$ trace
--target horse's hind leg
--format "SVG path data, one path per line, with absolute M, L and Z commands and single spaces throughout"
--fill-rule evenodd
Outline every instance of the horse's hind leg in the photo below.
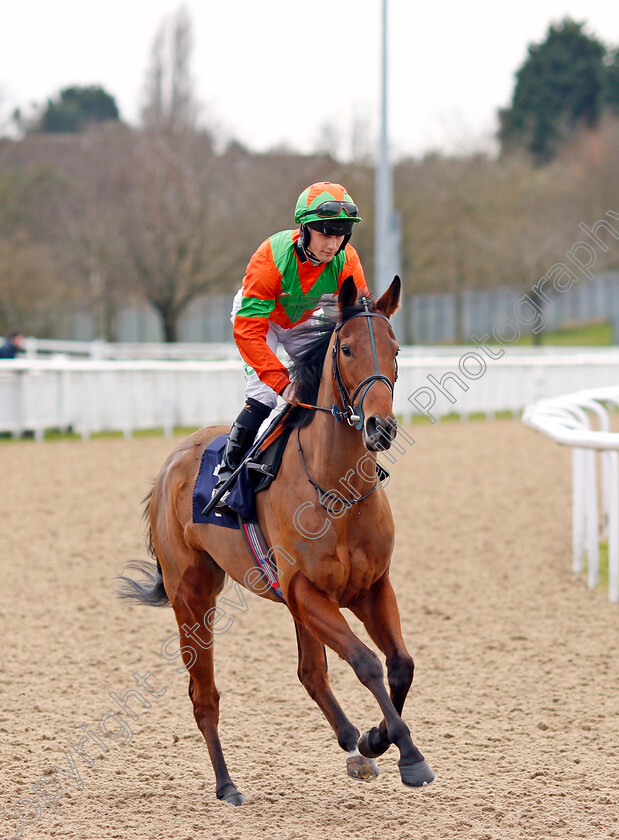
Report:
M 367 780 L 377 777 L 379 770 L 372 758 L 368 758 L 360 754 L 357 748 L 359 737 L 359 731 L 346 716 L 332 691 L 329 683 L 326 658 L 323 646 L 307 628 L 295 620 L 298 649 L 298 677 L 312 699 L 316 702 L 336 734 L 339 746 L 348 753 L 347 762 L 347 773 L 353 778 Z
M 219 708 L 219 696 L 214 679 L 213 637 L 208 616 L 214 615 L 211 611 L 215 606 L 217 593 L 221 590 L 225 574 L 209 561 L 201 560 L 199 568 L 193 567 L 187 570 L 182 578 L 173 602 L 173 606 L 178 624 L 184 661 L 190 675 L 189 693 L 193 706 L 195 720 L 205 739 L 215 774 L 217 798 L 235 805 L 242 805 L 246 798 L 236 787 L 229 774 L 218 734 Z

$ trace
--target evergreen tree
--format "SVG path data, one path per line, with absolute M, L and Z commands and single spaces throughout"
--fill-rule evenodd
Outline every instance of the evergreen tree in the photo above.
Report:
M 604 44 L 583 32 L 584 24 L 565 19 L 559 25 L 550 25 L 545 42 L 529 46 L 528 56 L 516 75 L 517 80 L 510 107 L 501 111 L 499 137 L 503 150 L 516 146 L 524 146 L 538 163 L 546 163 L 553 157 L 561 143 L 580 126 L 595 126 L 603 108 L 617 94 L 617 67 L 609 64 Z
M 619 48 L 615 48 L 609 52 L 605 59 L 605 69 L 603 99 L 603 107 L 612 112 L 615 116 L 619 115 Z
M 58 98 L 54 100 L 49 99 L 46 107 L 36 125 L 36 130 L 46 133 L 73 133 L 83 131 L 91 124 L 104 122 L 110 120 L 119 120 L 119 112 L 114 98 L 98 86 L 81 87 L 75 86 L 60 91 Z

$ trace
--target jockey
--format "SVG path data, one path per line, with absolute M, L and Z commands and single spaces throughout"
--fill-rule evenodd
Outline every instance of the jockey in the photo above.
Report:
M 245 405 L 230 430 L 213 496 L 240 464 L 254 441 L 259 428 L 275 406 L 278 394 L 287 402 L 294 404 L 296 395 L 287 370 L 275 353 L 280 342 L 289 354 L 298 352 L 307 339 L 298 327 L 328 300 L 332 300 L 347 277 L 352 275 L 359 291 L 369 295 L 358 253 L 349 243 L 355 225 L 361 221 L 357 206 L 342 185 L 319 181 L 301 192 L 296 204 L 294 220 L 300 228 L 276 233 L 262 243 L 248 263 L 242 287 L 235 296 L 232 310 L 233 334 L 240 353 L 246 364 Z M 227 510 L 225 494 L 215 509 Z

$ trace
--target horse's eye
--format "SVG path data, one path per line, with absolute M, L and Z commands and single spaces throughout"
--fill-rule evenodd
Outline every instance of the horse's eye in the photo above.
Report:
M 341 349 L 344 356 L 351 356 L 352 354 L 351 348 L 347 345 L 343 344 Z

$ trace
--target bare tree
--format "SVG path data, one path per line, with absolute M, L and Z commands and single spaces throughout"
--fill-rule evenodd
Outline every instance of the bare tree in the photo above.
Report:
M 7 133 L 11 124 L 11 119 L 9 114 L 7 111 L 7 107 L 5 102 L 2 88 L 0 86 L 0 137 L 5 136 Z
M 463 330 L 463 300 L 466 291 L 501 286 L 528 291 L 570 244 L 566 237 L 576 229 L 571 181 L 564 172 L 535 169 L 524 156 L 505 157 L 498 161 L 481 154 L 455 158 L 432 155 L 419 162 L 409 161 L 399 167 L 396 180 L 398 205 L 403 214 L 404 274 L 411 277 L 416 292 L 454 292 L 456 307 L 456 329 L 458 341 L 466 340 Z
M 195 128 L 198 110 L 190 68 L 193 46 L 192 22 L 186 7 L 181 6 L 175 15 L 164 20 L 154 40 L 151 52 L 151 63 L 146 76 L 144 102 L 141 114 L 143 127 L 149 130 L 164 130 L 177 132 Z
M 39 334 L 70 335 L 67 312 L 81 310 L 92 314 L 99 334 L 112 339 L 117 307 L 146 300 L 160 313 L 166 338 L 175 340 L 180 317 L 194 298 L 215 292 L 232 294 L 240 285 L 247 262 L 262 240 L 276 231 L 294 227 L 293 206 L 300 191 L 317 178 L 344 183 L 359 204 L 364 221 L 353 235 L 372 289 L 374 172 L 371 165 L 339 163 L 328 155 L 308 156 L 279 152 L 257 155 L 232 142 L 222 154 L 216 153 L 209 133 L 194 131 L 138 131 L 109 127 L 71 136 L 28 135 L 20 141 L 0 140 L 0 326 L 14 323 Z M 615 204 L 619 175 L 616 153 L 619 121 L 607 118 L 596 131 L 584 132 L 564 147 L 549 166 L 535 169 L 524 155 L 504 156 L 497 160 L 482 154 L 453 157 L 430 155 L 423 159 L 404 161 L 397 165 L 395 203 L 402 221 L 403 271 L 407 293 L 452 291 L 461 303 L 467 290 L 506 286 L 528 294 L 549 267 L 558 262 L 580 234 L 578 225 L 602 218 Z M 616 243 L 609 237 L 607 252 L 600 253 L 597 268 L 618 266 Z
M 329 156 L 335 160 L 347 161 L 352 164 L 366 165 L 371 162 L 373 151 L 370 124 L 366 114 L 359 112 L 354 112 L 349 121 L 345 124 L 341 121 L 325 121 L 319 126 L 314 145 L 316 153 Z
M 619 143 L 619 118 L 608 113 L 603 116 L 597 129 L 593 130 L 583 128 L 557 155 L 556 167 L 553 168 L 554 177 L 567 178 L 572 185 L 572 201 L 577 209 L 578 221 L 592 221 L 600 218 L 610 209 L 617 209 L 617 196 L 619 192 L 619 160 L 617 154 Z M 617 266 L 617 254 L 609 251 L 603 258 L 608 265 Z
M 166 341 L 176 341 L 178 318 L 189 302 L 209 289 L 212 283 L 207 247 L 212 235 L 208 186 L 208 159 L 211 152 L 207 139 L 199 135 L 156 135 L 147 133 L 136 139 L 128 163 L 123 204 L 123 233 L 133 275 L 143 295 L 160 314 Z

